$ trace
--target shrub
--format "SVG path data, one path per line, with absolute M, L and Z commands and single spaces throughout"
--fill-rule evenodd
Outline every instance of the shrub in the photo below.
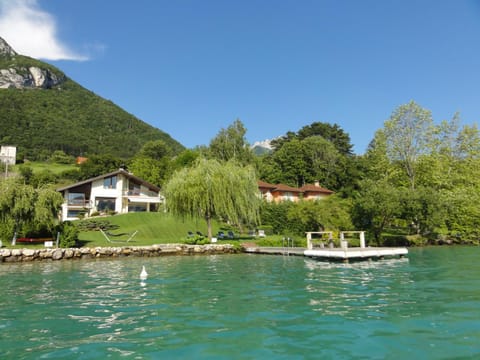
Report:
M 76 225 L 70 222 L 64 222 L 62 225 L 59 241 L 59 246 L 63 248 L 67 248 L 76 246 L 78 239 L 79 230 L 78 229 Z
M 184 243 L 190 245 L 200 245 L 209 244 L 210 242 L 208 238 L 197 234 L 197 235 L 192 236 L 188 237 L 184 240 Z

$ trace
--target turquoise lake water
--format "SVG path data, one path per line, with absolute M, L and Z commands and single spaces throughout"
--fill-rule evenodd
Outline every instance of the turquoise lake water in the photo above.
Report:
M 480 359 L 480 247 L 437 247 L 411 250 L 408 258 L 345 264 L 321 262 L 300 257 L 257 255 L 231 255 L 184 257 L 135 258 L 7 264 L 0 264 L 0 359 L 332 359 Z M 150 276 L 145 282 L 140 282 L 139 275 L 144 264 Z

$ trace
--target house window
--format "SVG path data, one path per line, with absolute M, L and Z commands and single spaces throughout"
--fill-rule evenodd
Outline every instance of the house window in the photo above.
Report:
M 98 197 L 100 198 L 96 198 L 96 207 L 97 211 L 101 212 L 114 211 L 115 211 L 115 198 L 110 198 Z
M 67 218 L 80 218 L 84 216 L 85 215 L 85 211 L 83 210 L 75 210 L 69 209 L 67 212 Z
M 283 198 L 284 200 L 293 201 L 294 199 L 293 193 L 291 192 L 284 192 Z
M 105 178 L 104 179 L 104 189 L 116 189 L 117 181 L 117 176 L 113 176 Z
M 84 206 L 85 204 L 85 194 L 83 193 L 68 193 L 68 205 L 73 205 Z
M 141 203 L 130 203 L 128 206 L 128 212 L 143 212 L 147 211 L 147 205 L 149 204 Z
M 128 194 L 131 195 L 140 195 L 140 185 L 136 184 L 132 182 L 129 182 L 129 189 Z

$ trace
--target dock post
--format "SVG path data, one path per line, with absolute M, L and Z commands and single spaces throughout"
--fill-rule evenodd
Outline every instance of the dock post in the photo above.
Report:
M 365 242 L 365 238 L 364 231 L 361 231 L 360 234 L 360 246 L 361 248 L 365 248 L 366 247 Z
M 312 240 L 312 236 L 311 232 L 307 232 L 306 235 L 307 233 L 307 246 L 308 250 L 312 250 L 313 249 Z
M 346 249 L 348 248 L 348 244 L 347 241 L 344 240 L 344 234 L 342 231 L 340 234 L 340 246 L 341 248 Z

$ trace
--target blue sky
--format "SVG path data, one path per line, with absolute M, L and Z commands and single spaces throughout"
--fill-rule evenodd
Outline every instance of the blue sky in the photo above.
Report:
M 114 102 L 128 112 L 166 132 L 187 147 L 206 144 L 221 130 L 238 118 L 245 124 L 249 143 L 282 135 L 317 121 L 338 124 L 349 134 L 356 153 L 362 154 L 378 129 L 397 107 L 413 100 L 432 112 L 435 121 L 450 119 L 458 111 L 463 124 L 476 124 L 480 117 L 480 1 L 474 0 L 296 0 L 135 0 L 0 0 L 0 34 L 17 52 L 46 60 L 60 68 L 71 78 L 95 93 Z

